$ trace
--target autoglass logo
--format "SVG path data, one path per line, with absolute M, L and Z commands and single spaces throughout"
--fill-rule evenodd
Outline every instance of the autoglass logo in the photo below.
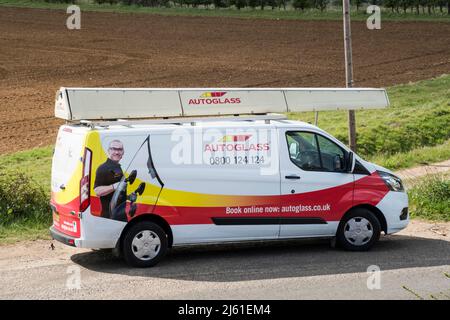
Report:
M 226 135 L 221 138 L 215 143 L 210 144 L 206 144 L 204 151 L 209 152 L 239 151 L 266 151 L 270 149 L 269 143 L 248 143 L 252 136 L 253 135 L 247 134 L 242 135 Z
M 227 92 L 206 92 L 199 96 L 202 98 L 219 98 L 225 95 L 226 95 Z
M 250 139 L 252 135 L 227 135 L 223 137 L 217 142 L 244 142 Z
M 228 92 L 220 91 L 216 91 L 212 92 L 205 92 L 200 95 L 199 98 L 195 98 L 189 99 L 188 104 L 191 105 L 207 105 L 228 104 L 240 104 L 241 102 L 241 98 L 237 97 L 232 97 L 228 95 L 227 96 Z

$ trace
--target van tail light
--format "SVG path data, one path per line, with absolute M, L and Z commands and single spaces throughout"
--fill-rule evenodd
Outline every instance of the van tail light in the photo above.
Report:
M 85 151 L 83 159 L 83 169 L 82 173 L 83 175 L 80 182 L 80 212 L 83 212 L 89 207 L 90 203 L 90 177 L 92 158 L 92 152 L 90 149 L 86 148 L 85 147 Z

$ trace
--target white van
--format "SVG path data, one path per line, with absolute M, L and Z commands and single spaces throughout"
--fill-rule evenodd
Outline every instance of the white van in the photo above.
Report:
M 254 108 L 265 103 L 267 108 L 283 111 L 308 110 L 312 107 L 291 103 L 285 90 L 277 89 L 268 90 L 234 89 L 167 89 L 95 89 L 63 88 L 57 93 L 56 115 L 71 122 L 59 128 L 52 165 L 52 195 L 53 225 L 50 230 L 53 238 L 71 246 L 90 248 L 117 248 L 130 265 L 140 267 L 154 266 L 171 246 L 261 240 L 324 237 L 333 238 L 345 249 L 357 251 L 368 250 L 379 238 L 381 231 L 390 234 L 405 228 L 409 221 L 407 195 L 400 179 L 384 168 L 363 160 L 330 134 L 308 123 L 287 120 L 282 116 L 269 114 L 255 115 Z M 388 103 L 386 93 L 381 89 L 369 104 L 376 107 Z M 331 102 L 322 97 L 322 107 L 336 108 L 336 96 L 319 89 Z M 282 92 L 285 105 L 279 100 L 270 105 L 271 92 Z M 344 91 L 341 104 L 351 105 L 353 91 Z M 315 99 L 303 91 L 313 89 L 293 89 L 302 95 L 302 100 Z M 178 95 L 178 102 L 168 96 L 169 104 L 160 98 L 165 94 L 169 95 Z M 189 114 L 189 104 L 195 104 L 193 114 Z M 119 119 L 118 113 L 134 120 Z M 149 120 L 135 120 L 157 116 L 161 118 Z M 384 102 L 379 102 L 381 91 L 385 95 Z M 287 109 L 278 109 L 273 106 L 282 104 Z M 252 107 L 235 105 L 247 102 Z M 358 105 L 364 105 L 359 95 Z

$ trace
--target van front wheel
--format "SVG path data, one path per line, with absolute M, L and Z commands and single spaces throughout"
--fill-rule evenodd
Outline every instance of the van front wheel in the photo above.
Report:
M 124 258 L 129 265 L 135 267 L 150 267 L 156 265 L 163 257 L 167 251 L 168 245 L 167 237 L 163 229 L 158 225 L 149 221 L 142 221 L 131 227 L 127 232 L 123 240 L 123 244 L 122 249 Z
M 379 239 L 381 231 L 381 226 L 379 221 L 375 215 L 369 210 L 363 208 L 359 208 L 352 211 L 341 220 L 336 236 L 338 244 L 347 250 L 354 251 L 365 251 L 370 249 Z

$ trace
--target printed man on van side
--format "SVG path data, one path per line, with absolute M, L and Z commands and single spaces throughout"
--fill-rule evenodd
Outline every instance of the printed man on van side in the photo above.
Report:
M 123 143 L 119 140 L 114 140 L 110 142 L 108 149 L 108 159 L 97 168 L 94 186 L 94 191 L 100 198 L 102 209 L 101 216 L 105 218 L 111 218 L 110 205 L 115 189 L 116 190 L 123 175 L 122 167 L 119 163 L 124 154 L 124 150 Z

